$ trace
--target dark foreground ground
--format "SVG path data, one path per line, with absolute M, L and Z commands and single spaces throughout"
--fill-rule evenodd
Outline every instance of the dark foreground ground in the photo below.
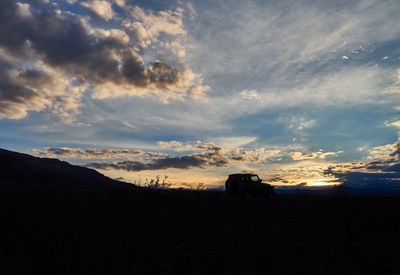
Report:
M 103 190 L 47 188 L 3 183 L 0 187 L 0 207 L 2 234 L 0 238 L 3 255 L 0 259 L 0 274 L 163 274 L 202 274 L 209 272 L 243 274 L 266 273 L 400 274 L 400 198 L 363 198 L 336 196 L 314 196 L 278 195 L 275 200 L 259 198 L 226 198 L 222 192 L 177 192 L 165 193 L 118 190 Z

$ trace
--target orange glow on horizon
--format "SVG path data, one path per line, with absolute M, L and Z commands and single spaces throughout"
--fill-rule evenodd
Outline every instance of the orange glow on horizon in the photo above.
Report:
M 311 187 L 321 187 L 334 186 L 342 184 L 340 182 L 324 181 L 324 179 L 317 179 L 319 180 L 315 180 L 308 182 L 307 182 L 306 186 Z

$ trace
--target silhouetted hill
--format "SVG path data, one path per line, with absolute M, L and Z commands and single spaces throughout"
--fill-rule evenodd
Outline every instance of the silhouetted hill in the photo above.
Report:
M 5 182 L 32 183 L 36 183 L 44 185 L 61 186 L 84 186 L 88 187 L 101 186 L 107 187 L 108 186 L 128 186 L 129 184 L 111 179 L 92 169 L 69 164 L 68 162 L 57 160 L 59 159 L 44 158 L 40 158 L 25 154 L 2 149 L 0 149 L 0 181 Z

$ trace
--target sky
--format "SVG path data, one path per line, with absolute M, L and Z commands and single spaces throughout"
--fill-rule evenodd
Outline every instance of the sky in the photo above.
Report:
M 400 2 L 396 0 L 325 1 L 321 0 L 248 1 L 224 0 L 215 1 L 151 0 L 36 0 L 26 1 L 2 0 L 0 7 L 0 147 L 41 157 L 58 158 L 75 164 L 93 168 L 110 177 L 142 185 L 148 179 L 166 175 L 175 187 L 202 183 L 209 187 L 223 186 L 228 174 L 246 172 L 257 173 L 264 181 L 279 186 L 321 186 L 345 183 L 355 188 L 400 188 L 400 20 Z

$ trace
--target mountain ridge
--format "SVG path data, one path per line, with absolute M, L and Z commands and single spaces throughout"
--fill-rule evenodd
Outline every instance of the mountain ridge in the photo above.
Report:
M 42 158 L 23 153 L 8 150 L 0 148 L 0 181 L 18 183 L 37 183 L 54 186 L 78 186 L 93 187 L 98 186 L 108 187 L 106 186 L 122 187 L 135 186 L 128 183 L 111 179 L 92 169 L 85 167 L 74 165 L 62 160 L 50 158 Z

